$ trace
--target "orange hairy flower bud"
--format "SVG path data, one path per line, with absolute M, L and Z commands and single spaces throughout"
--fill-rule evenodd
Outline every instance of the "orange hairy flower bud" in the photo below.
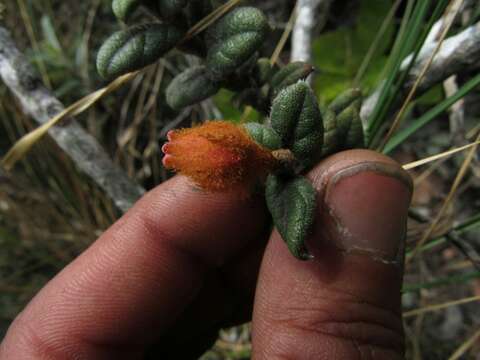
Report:
M 258 180 L 263 180 L 270 170 L 274 168 L 276 161 L 271 152 L 254 141 L 243 128 L 226 121 L 210 121 L 201 126 L 168 132 L 168 142 L 161 148 L 165 155 L 163 160 L 164 166 L 168 169 L 172 169 L 190 178 L 203 189 L 209 191 L 219 191 L 234 190 L 243 194 L 248 195 Z

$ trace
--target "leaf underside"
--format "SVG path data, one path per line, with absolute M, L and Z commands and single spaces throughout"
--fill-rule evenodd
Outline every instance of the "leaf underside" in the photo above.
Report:
M 316 191 L 308 180 L 299 176 L 292 179 L 285 179 L 275 175 L 270 175 L 267 180 L 266 187 L 266 195 L 267 205 L 272 215 L 274 224 L 287 245 L 291 253 L 297 258 L 301 260 L 312 259 L 305 245 L 305 242 L 314 223 L 316 206 Z
M 254 140 L 261 145 L 266 148 L 270 150 L 276 150 L 280 149 L 282 145 L 281 143 L 281 139 L 277 133 L 271 128 L 261 124 L 251 122 L 253 123 L 248 123 L 244 125 L 245 128 L 249 134 L 252 138 Z
M 211 80 L 208 76 L 208 72 L 205 66 L 197 66 L 186 70 L 174 78 L 167 88 L 166 93 L 166 99 L 169 106 L 176 110 L 178 110 L 206 99 L 218 92 L 220 88 L 220 84 Z

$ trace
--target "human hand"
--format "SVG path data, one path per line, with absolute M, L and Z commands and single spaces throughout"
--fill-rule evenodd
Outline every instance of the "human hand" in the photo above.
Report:
M 318 191 L 318 207 L 315 228 L 307 244 L 315 259 L 303 263 L 292 256 L 276 231 L 270 235 L 268 215 L 261 197 L 243 200 L 233 193 L 207 194 L 194 189 L 187 179 L 177 176 L 150 192 L 88 249 L 44 287 L 12 324 L 0 347 L 0 359 L 126 359 L 141 358 L 154 347 L 158 359 L 185 359 L 198 357 L 214 340 L 219 328 L 247 321 L 253 317 L 253 359 L 402 359 L 404 349 L 400 300 L 405 227 L 411 194 L 411 181 L 399 165 L 384 156 L 365 150 L 352 150 L 330 156 L 309 173 L 309 177 Z

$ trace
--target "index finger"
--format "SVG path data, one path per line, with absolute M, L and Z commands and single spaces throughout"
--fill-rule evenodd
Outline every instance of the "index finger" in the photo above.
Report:
M 118 345 L 123 345 L 122 354 L 127 350 L 136 353 L 143 345 L 152 341 L 183 311 L 201 288 L 205 273 L 210 268 L 220 266 L 263 234 L 268 217 L 260 198 L 243 199 L 234 193 L 207 194 L 193 188 L 186 178 L 177 176 L 146 195 L 122 218 L 78 258 L 53 279 L 32 301 L 12 325 L 0 349 L 0 358 L 38 358 L 39 352 L 47 352 L 51 356 L 62 358 L 69 354 L 81 354 L 85 357 L 98 359 L 114 355 L 110 351 Z

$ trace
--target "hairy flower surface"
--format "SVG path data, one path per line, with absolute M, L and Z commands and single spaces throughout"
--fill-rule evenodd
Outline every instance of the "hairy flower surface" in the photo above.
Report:
M 190 178 L 198 185 L 206 191 L 221 191 L 234 190 L 244 195 L 248 195 L 258 180 L 263 180 L 270 170 L 274 167 L 276 162 L 270 151 L 264 148 L 251 139 L 246 130 L 229 122 L 223 121 L 210 121 L 201 126 L 168 132 L 168 138 L 169 142 L 164 145 L 162 149 L 165 155 L 163 161 L 165 167 L 176 171 Z

